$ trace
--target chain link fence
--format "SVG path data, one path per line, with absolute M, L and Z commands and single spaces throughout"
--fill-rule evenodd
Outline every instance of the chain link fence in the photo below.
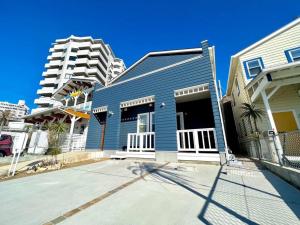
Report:
M 278 163 L 282 165 L 298 169 L 300 169 L 300 131 L 295 131 L 291 132 L 280 133 L 275 135 L 271 133 L 265 132 L 259 138 L 257 137 L 248 138 L 246 141 L 241 142 L 241 147 L 246 150 L 249 156 L 255 158 L 261 159 L 272 162 Z
M 291 132 L 277 134 L 279 135 L 280 142 L 282 146 L 283 153 L 282 158 L 282 162 L 285 166 L 289 166 L 295 168 L 300 169 L 300 131 L 295 131 Z

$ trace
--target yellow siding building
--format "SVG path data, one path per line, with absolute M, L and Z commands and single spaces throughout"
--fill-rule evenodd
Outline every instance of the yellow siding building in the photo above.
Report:
M 237 131 L 239 136 L 239 140 L 241 147 L 245 149 L 251 157 L 258 157 L 258 154 L 263 157 L 269 157 L 275 161 L 282 159 L 276 156 L 278 151 L 280 157 L 283 154 L 288 155 L 288 146 L 294 146 L 300 157 L 300 137 L 299 133 L 300 125 L 300 26 L 300 17 L 285 26 L 236 54 L 231 57 L 228 82 L 226 95 L 230 97 Z M 246 118 L 240 118 L 243 111 L 241 108 L 242 103 L 250 103 L 265 111 L 264 119 L 256 121 L 259 132 L 261 152 L 257 154 L 257 139 L 258 133 L 255 132 L 254 122 Z M 293 133 L 293 139 L 294 144 L 288 143 L 280 137 L 284 135 Z M 298 137 L 294 135 L 298 131 Z M 269 156 L 266 155 L 269 151 Z M 296 148 L 297 144 L 299 148 Z

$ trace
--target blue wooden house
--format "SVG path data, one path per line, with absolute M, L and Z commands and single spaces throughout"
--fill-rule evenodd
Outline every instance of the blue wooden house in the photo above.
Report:
M 114 154 L 121 154 L 131 157 L 151 158 L 161 161 L 198 160 L 220 162 L 224 157 L 225 153 L 224 136 L 223 132 L 215 78 L 215 68 L 214 47 L 209 47 L 207 41 L 203 41 L 200 48 L 155 52 L 149 53 L 134 64 L 119 76 L 113 80 L 109 86 L 96 86 L 93 97 L 92 114 L 89 127 L 86 147 L 86 151 L 103 151 L 106 156 Z

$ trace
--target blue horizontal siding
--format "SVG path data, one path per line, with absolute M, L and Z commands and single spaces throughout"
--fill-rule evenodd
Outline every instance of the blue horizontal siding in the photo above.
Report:
M 109 110 L 115 114 L 107 118 L 107 126 L 105 138 L 105 144 L 104 148 L 107 150 L 114 150 L 121 149 L 125 141 L 126 137 L 124 129 L 132 129 L 133 124 L 128 124 L 128 127 L 120 122 L 121 116 L 120 102 L 147 96 L 155 95 L 155 114 L 156 134 L 155 145 L 157 151 L 163 150 L 177 151 L 176 129 L 176 104 L 174 96 L 174 90 L 201 84 L 208 83 L 211 95 L 211 101 L 214 118 L 218 147 L 219 151 L 224 151 L 224 142 L 216 95 L 212 75 L 210 59 L 208 53 L 207 46 L 203 46 L 203 57 L 194 60 L 147 76 L 101 89 L 95 92 L 93 100 L 93 107 L 107 105 Z M 88 140 L 88 146 L 97 148 L 96 142 L 89 137 Z M 89 131 L 88 135 L 95 130 L 97 128 L 93 128 Z M 95 126 L 92 119 L 89 126 Z M 165 107 L 160 107 L 162 103 L 165 103 Z M 152 66 L 155 68 L 156 64 Z
M 136 66 L 135 67 L 131 69 L 119 78 L 116 82 L 119 82 L 124 80 L 129 79 L 142 74 L 158 69 L 164 67 L 192 58 L 201 55 L 198 53 L 194 53 L 196 54 L 191 54 L 173 55 L 153 56 L 151 56 L 145 59 Z

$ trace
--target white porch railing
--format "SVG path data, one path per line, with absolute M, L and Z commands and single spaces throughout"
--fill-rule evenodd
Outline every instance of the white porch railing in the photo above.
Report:
M 202 151 L 217 151 L 217 146 L 216 142 L 215 129 L 213 128 L 206 128 L 204 129 L 195 129 L 181 130 L 177 130 L 177 141 L 178 151 L 181 152 L 189 152 L 198 153 Z
M 127 144 L 127 152 L 154 152 L 155 146 L 155 132 L 145 132 L 143 133 L 128 133 Z

